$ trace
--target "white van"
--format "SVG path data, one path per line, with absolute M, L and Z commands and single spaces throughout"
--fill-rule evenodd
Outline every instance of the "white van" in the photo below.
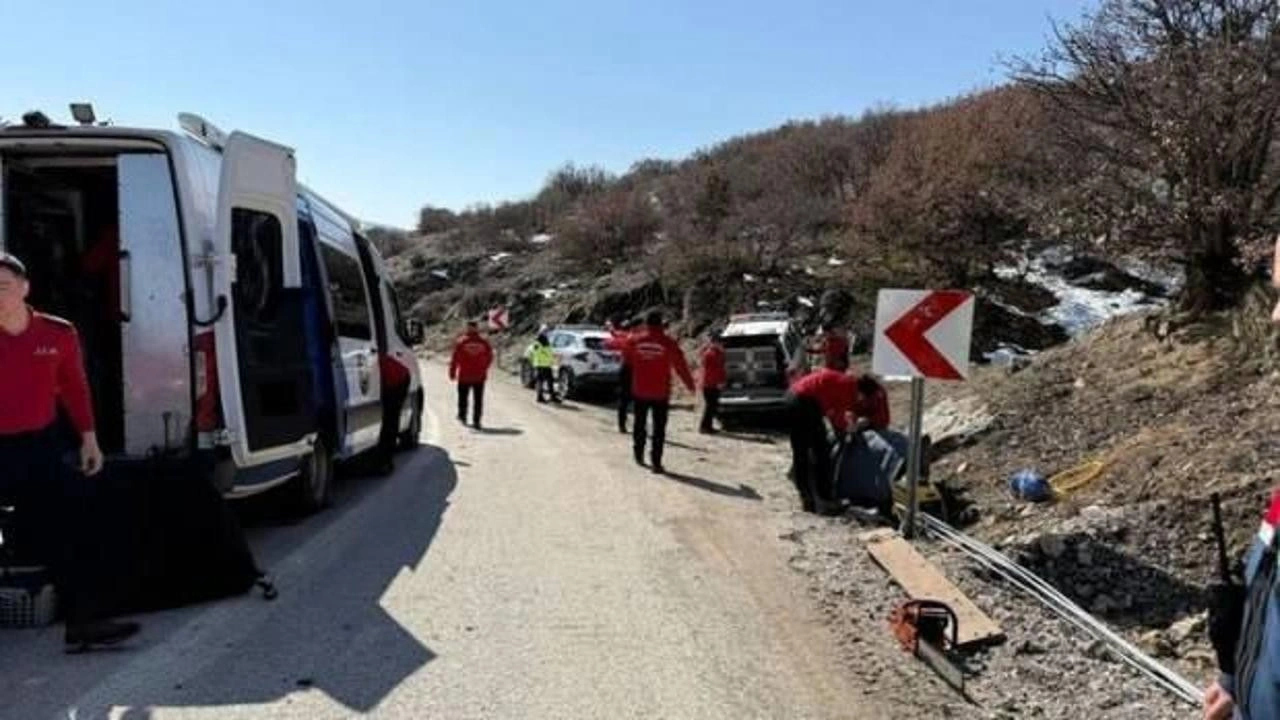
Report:
M 227 134 L 195 115 L 179 116 L 184 133 L 93 125 L 91 114 L 77 126 L 55 126 L 42 117 L 26 117 L 23 126 L 0 126 L 0 246 L 24 259 L 32 277 L 32 305 L 73 321 L 81 331 L 103 449 L 117 467 L 158 456 L 190 461 L 230 497 L 247 497 L 292 480 L 299 506 L 312 510 L 326 502 L 334 462 L 374 446 L 381 428 L 375 288 L 370 288 L 358 244 L 358 223 L 296 182 L 293 150 L 239 131 Z M 405 327 L 409 341 L 421 327 Z

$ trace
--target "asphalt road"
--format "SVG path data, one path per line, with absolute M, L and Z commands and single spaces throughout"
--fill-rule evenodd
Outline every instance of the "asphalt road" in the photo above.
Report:
M 272 604 L 253 596 L 145 616 L 145 633 L 125 650 L 64 657 L 58 627 L 28 632 L 0 631 L 0 718 L 19 720 L 47 718 L 444 718 L 892 718 L 843 666 L 832 633 L 823 626 L 799 576 L 792 572 L 756 489 L 716 477 L 723 462 L 694 464 L 689 447 L 672 449 L 667 464 L 677 475 L 659 478 L 632 464 L 626 439 L 616 434 L 606 411 L 573 405 L 537 406 L 530 394 L 504 379 L 489 383 L 486 432 L 475 432 L 453 421 L 453 394 L 438 367 L 426 367 L 431 407 L 421 450 L 401 457 L 394 477 L 351 479 L 342 485 L 333 508 L 294 526 L 265 520 L 250 522 L 252 546 L 278 582 L 282 596 Z M 672 423 L 693 423 L 678 413 Z

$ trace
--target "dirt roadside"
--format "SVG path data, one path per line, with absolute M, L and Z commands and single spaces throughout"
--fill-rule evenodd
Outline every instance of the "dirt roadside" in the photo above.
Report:
M 710 437 L 696 434 L 696 414 L 684 409 L 672 413 L 666 464 L 676 481 L 653 508 L 700 560 L 737 579 L 802 657 L 808 643 L 837 644 L 838 664 L 817 669 L 836 681 L 834 692 L 859 695 L 846 700 L 875 703 L 876 713 L 856 717 L 955 718 L 1189 718 L 1196 710 L 1140 677 L 1096 644 L 1032 602 L 978 572 L 969 561 L 926 543 L 919 547 L 1004 628 L 1009 640 L 969 658 L 971 703 L 964 700 L 922 664 L 903 653 L 893 640 L 886 621 L 889 613 L 905 596 L 872 561 L 856 538 L 865 528 L 851 518 L 827 519 L 801 513 L 786 474 L 789 453 L 784 437 L 760 433 L 733 433 Z M 576 431 L 617 444 L 617 457 L 627 459 L 626 439 L 616 435 L 610 407 L 576 402 L 570 418 Z M 769 563 L 751 562 L 759 554 L 781 555 L 794 574 L 762 571 Z M 816 615 L 797 626 L 795 610 L 800 604 L 815 609 Z M 515 379 L 503 376 L 498 382 L 514 386 Z M 757 494 L 759 503 L 738 502 Z M 691 487 L 707 493 L 687 493 Z

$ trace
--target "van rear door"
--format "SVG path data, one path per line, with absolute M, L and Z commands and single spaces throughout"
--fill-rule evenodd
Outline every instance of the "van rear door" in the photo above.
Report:
M 297 228 L 295 159 L 291 149 L 239 132 L 232 133 L 224 144 L 214 237 L 216 255 L 229 260 L 216 264 L 215 285 L 230 298 L 226 313 L 215 327 L 220 397 L 234 460 L 241 467 L 289 458 L 306 452 L 317 430 L 307 354 L 302 298 L 299 237 Z

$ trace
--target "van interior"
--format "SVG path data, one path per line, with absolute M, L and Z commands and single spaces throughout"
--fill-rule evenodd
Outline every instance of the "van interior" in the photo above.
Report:
M 75 324 L 81 337 L 86 369 L 93 392 L 100 445 L 107 454 L 124 450 L 124 409 L 119 278 L 118 197 L 116 156 L 7 154 L 2 155 L 3 220 L 4 247 L 27 263 L 31 279 L 31 304 L 39 310 L 66 318 Z

